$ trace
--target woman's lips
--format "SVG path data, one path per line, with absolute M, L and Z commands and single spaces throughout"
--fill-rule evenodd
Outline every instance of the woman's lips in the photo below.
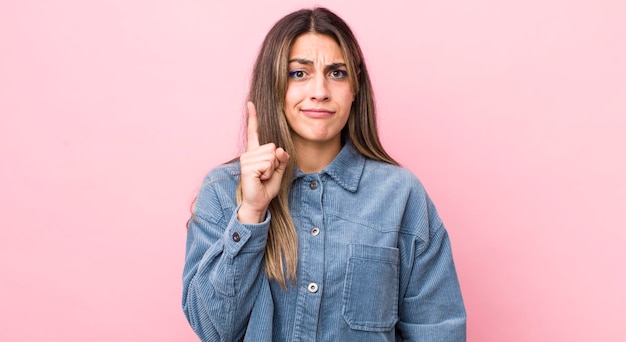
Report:
M 301 112 L 303 112 L 305 116 L 313 118 L 322 118 L 330 116 L 334 114 L 335 112 L 330 110 L 324 109 L 311 108 L 309 109 L 301 109 Z

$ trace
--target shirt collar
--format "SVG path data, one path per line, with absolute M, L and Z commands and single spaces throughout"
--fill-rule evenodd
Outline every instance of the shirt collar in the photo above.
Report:
M 328 175 L 343 188 L 351 192 L 356 192 L 365 164 L 365 157 L 357 151 L 354 148 L 348 141 L 342 148 L 338 155 L 334 158 L 332 162 L 319 173 Z M 304 176 L 303 172 L 299 169 L 296 169 L 294 179 Z

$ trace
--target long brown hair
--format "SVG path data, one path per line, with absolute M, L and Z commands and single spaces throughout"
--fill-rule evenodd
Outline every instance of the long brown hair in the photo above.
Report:
M 265 271 L 268 278 L 277 280 L 284 288 L 287 280 L 295 280 L 298 260 L 296 231 L 289 210 L 288 197 L 296 161 L 296 152 L 284 111 L 284 104 L 288 79 L 288 59 L 292 44 L 301 34 L 312 33 L 326 35 L 334 39 L 340 47 L 344 55 L 352 89 L 355 95 L 348 121 L 341 134 L 343 143 L 350 142 L 360 153 L 369 158 L 393 164 L 397 164 L 384 150 L 380 142 L 377 131 L 375 106 L 371 84 L 361 49 L 348 25 L 339 17 L 327 9 L 318 7 L 313 9 L 304 9 L 289 14 L 278 21 L 271 29 L 265 38 L 254 66 L 248 99 L 255 104 L 258 116 L 259 144 L 272 142 L 283 148 L 291 155 L 279 193 L 270 203 L 271 223 L 265 253 Z M 238 202 L 241 198 L 241 187 L 239 187 Z

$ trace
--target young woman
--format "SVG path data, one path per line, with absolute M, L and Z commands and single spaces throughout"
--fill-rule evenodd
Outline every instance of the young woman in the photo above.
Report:
M 254 67 L 248 104 L 246 152 L 236 160 L 216 168 L 208 174 L 198 194 L 188 226 L 187 252 L 183 278 L 183 307 L 188 320 L 199 337 L 207 341 L 465 341 L 466 316 L 451 253 L 449 238 L 435 208 L 417 178 L 409 171 L 400 167 L 382 148 L 377 133 L 374 103 L 370 81 L 360 48 L 346 23 L 326 8 L 296 11 L 279 20 L 266 36 Z

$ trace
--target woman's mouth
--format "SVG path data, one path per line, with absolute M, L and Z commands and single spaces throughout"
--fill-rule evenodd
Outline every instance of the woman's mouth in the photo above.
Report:
M 331 116 L 336 112 L 327 109 L 319 108 L 307 108 L 305 109 L 301 109 L 301 112 L 306 116 L 312 118 L 323 118 Z

